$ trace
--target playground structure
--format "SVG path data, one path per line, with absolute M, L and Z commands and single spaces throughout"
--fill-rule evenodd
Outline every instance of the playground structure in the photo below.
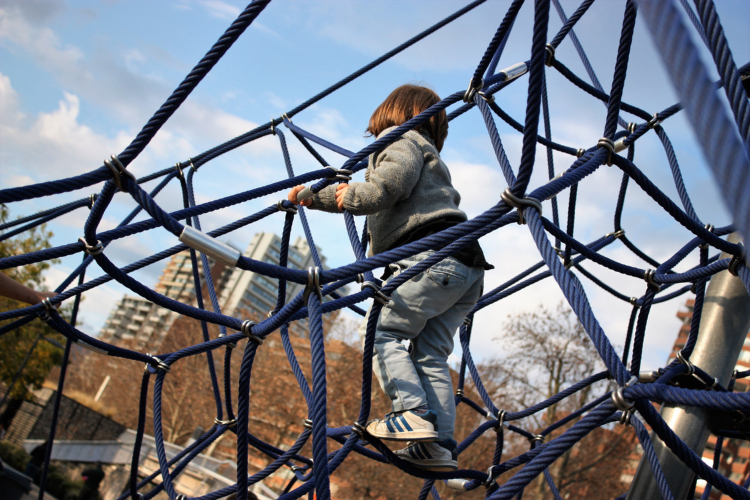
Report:
M 468 85 L 355 154 L 330 143 L 291 123 L 294 115 L 485 1 L 478 0 L 271 122 L 167 169 L 136 180 L 127 168 L 195 87 L 271 0 L 258 0 L 250 4 L 124 150 L 97 169 L 77 177 L 0 190 L 0 203 L 9 203 L 72 191 L 103 182 L 100 194 L 1 225 L 3 240 L 83 206 L 91 208 L 79 242 L 0 260 L 4 269 L 82 252 L 84 262 L 55 290 L 61 294 L 46 303 L 0 314 L 2 334 L 40 317 L 67 338 L 58 391 L 61 395 L 71 346 L 74 342 L 101 355 L 115 356 L 148 364 L 142 380 L 139 424 L 132 453 L 136 465 L 142 444 L 148 388 L 153 376 L 154 435 L 162 483 L 141 496 L 147 500 L 163 489 L 176 499 L 172 478 L 224 432 L 237 433 L 237 483 L 197 498 L 215 500 L 234 492 L 244 500 L 248 486 L 287 466 L 301 484 L 280 498 L 298 498 L 314 490 L 319 500 L 330 498 L 329 478 L 353 451 L 426 480 L 418 498 L 439 497 L 433 482 L 446 479 L 451 487 L 467 491 L 486 486 L 488 499 L 511 499 L 536 477 L 543 473 L 555 498 L 561 498 L 546 468 L 592 429 L 616 421 L 633 426 L 645 453 L 629 498 L 684 498 L 692 480 L 677 468 L 685 467 L 733 498 L 749 498 L 750 477 L 740 486 L 717 473 L 695 453 L 707 433 L 705 418 L 685 426 L 678 417 L 657 414 L 650 402 L 722 412 L 750 412 L 750 395 L 731 393 L 732 381 L 750 374 L 731 372 L 750 320 L 750 278 L 742 245 L 730 233 L 750 234 L 750 160 L 750 110 L 738 68 L 733 61 L 712 1 L 696 0 L 697 16 L 683 0 L 682 5 L 713 55 L 721 78 L 719 89 L 709 77 L 677 4 L 672 0 L 627 1 L 612 86 L 608 94 L 600 85 L 572 29 L 594 1 L 587 0 L 567 19 L 557 1 L 535 0 L 533 40 L 530 59 L 496 72 L 507 38 L 523 0 L 512 1 Z M 396 458 L 384 444 L 363 431 L 370 414 L 373 334 L 379 312 L 397 286 L 483 235 L 515 223 L 527 224 L 543 260 L 482 297 L 459 332 L 463 355 L 456 399 L 490 418 L 459 445 L 459 453 L 471 453 L 471 444 L 485 431 L 515 432 L 532 439 L 532 450 L 501 463 L 502 439 L 487 471 L 428 472 Z M 334 182 L 346 182 L 365 167 L 367 157 L 441 110 L 458 103 L 459 107 L 448 114 L 450 121 L 476 107 L 486 126 L 508 187 L 497 204 L 465 223 L 397 249 L 366 258 L 366 237 L 360 237 L 351 214 L 342 213 L 356 261 L 343 267 L 323 271 L 305 213 L 285 200 L 214 231 L 202 233 L 199 216 L 308 182 L 313 193 Z M 485 390 L 471 354 L 471 318 L 489 305 L 552 275 L 599 352 L 606 370 L 571 386 L 549 400 L 512 414 L 496 406 Z M 220 326 L 220 337 L 172 353 L 146 354 L 104 343 L 74 328 L 81 293 L 114 279 L 149 301 L 194 319 Z M 256 438 L 248 426 L 248 405 L 253 361 L 265 338 L 279 333 L 309 409 L 309 424 L 293 446 L 283 451 Z M 360 415 L 351 426 L 327 428 L 326 364 L 321 315 L 344 307 L 364 315 L 357 303 L 374 298 L 364 348 Z M 183 452 L 168 459 L 161 429 L 161 390 L 171 365 L 196 354 L 206 354 L 216 401 L 216 424 Z M 196 205 L 192 177 L 203 164 L 246 143 L 273 134 L 279 138 L 288 179 L 200 205 Z M 661 123 L 680 111 L 686 112 L 735 222 L 732 227 L 714 228 L 700 221 L 687 194 L 677 160 Z M 554 69 L 608 108 L 601 140 L 586 150 L 552 141 L 544 74 Z M 681 101 L 655 114 L 622 101 L 636 16 L 646 21 Z M 629 241 L 620 222 L 629 182 L 633 181 L 694 237 L 667 261 L 657 262 Z M 208 258 L 280 280 L 278 300 L 272 315 L 258 324 L 222 315 L 210 276 Z M 650 306 L 691 291 L 697 295 L 690 335 L 678 361 L 650 374 L 639 373 Z M 573 235 L 577 185 L 595 171 L 610 164 L 624 172 L 612 232 L 588 244 Z M 211 307 L 205 307 L 200 284 L 196 286 L 197 308 L 160 295 L 130 277 L 129 273 L 190 248 L 195 280 L 200 257 Z M 280 266 L 250 259 L 215 239 L 278 212 L 285 212 Z M 617 354 L 595 316 L 573 268 L 634 308 L 624 351 Z M 598 381 L 611 377 L 618 386 L 534 436 L 515 423 Z M 152 229 L 169 231 L 183 243 L 120 269 L 105 254 L 108 242 Z M 682 207 L 678 206 L 636 166 L 634 144 L 652 130 L 664 145 Z M 313 374 L 311 388 L 301 371 L 289 340 L 288 323 L 309 317 Z M 585 259 L 645 282 L 642 297 L 627 297 L 578 266 Z M 243 354 L 238 387 L 220 386 L 211 355 L 220 348 L 230 358 L 238 340 L 249 339 Z M 317 266 L 307 272 L 286 267 L 289 239 L 295 217 L 301 223 Z M 495 102 L 494 95 L 529 74 L 525 123 L 518 123 Z M 117 191 L 127 192 L 140 206 L 115 229 L 97 233 L 97 228 Z M 374 277 L 371 270 L 430 248 L 440 248 L 436 254 L 384 284 Z M 323 165 L 321 169 L 295 176 L 282 125 Z M 496 116 L 524 134 L 521 160 L 515 169 L 510 165 L 496 126 Z M 555 49 L 567 36 L 572 38 L 594 85 L 586 83 L 555 57 Z M 182 186 L 185 209 L 167 214 L 154 199 L 174 177 Z M 598 252 L 618 239 L 653 270 L 622 264 Z M 538 143 L 548 149 L 549 182 L 528 193 Z M 271 465 L 249 477 L 247 473 L 248 445 L 273 458 Z M 340 169 L 326 164 L 311 142 L 347 157 Z M 561 227 L 556 197 L 570 189 L 568 228 Z M 712 357 L 704 346 L 720 330 L 727 335 L 726 347 Z M 550 42 L 547 31 L 552 3 L 565 23 Z M 557 175 L 550 160 L 552 150 L 569 155 L 573 162 Z M 685 273 L 672 270 L 695 249 L 700 247 L 698 264 Z M 73 322 L 62 321 L 53 305 L 74 299 Z M 727 297 L 729 287 L 740 306 L 718 309 L 706 298 Z M 107 275 L 85 282 L 84 271 L 94 260 Z M 463 395 L 467 373 L 481 397 L 481 404 Z M 546 434 L 581 417 L 567 432 L 544 444 Z M 341 298 L 335 291 L 357 280 L 362 291 Z M 286 282 L 305 284 L 307 290 L 294 297 L 286 297 Z M 136 499 L 149 478 L 138 483 L 135 466 L 129 495 Z M 500 487 L 494 478 L 522 464 L 524 468 Z M 670 383 L 687 374 L 697 381 L 695 388 L 676 387 Z M 718 436 L 742 437 L 742 428 L 713 428 Z M 147 194 L 140 184 L 161 178 L 160 183 Z M 313 457 L 297 454 L 312 439 Z M 552 206 L 552 220 L 542 216 L 544 202 Z M 344 445 L 329 455 L 329 438 Z M 152 219 L 131 223 L 143 209 Z M 641 418 L 660 439 L 653 443 Z M 630 124 L 620 116 L 623 112 L 637 117 Z M 708 255 L 711 247 L 723 251 L 722 255 Z M 54 418 L 48 442 L 54 441 Z M 43 485 L 51 452 L 48 448 Z M 545 131 L 538 133 L 541 114 Z M 724 91 L 730 107 L 719 97 Z

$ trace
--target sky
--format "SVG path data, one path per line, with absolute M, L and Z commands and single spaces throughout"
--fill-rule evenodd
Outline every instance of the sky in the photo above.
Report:
M 120 153 L 245 6 L 239 2 L 215 0 L 116 1 L 0 0 L 0 185 L 5 189 L 94 171 L 109 155 Z M 276 0 L 270 3 L 128 168 L 138 177 L 174 165 L 277 117 L 463 6 L 465 2 L 441 0 L 392 1 Z M 354 152 L 371 143 L 364 133 L 370 114 L 395 87 L 404 83 L 426 83 L 443 97 L 465 89 L 510 1 L 491 0 L 294 117 L 294 124 Z M 462 196 L 461 208 L 472 218 L 497 203 L 506 186 L 480 113 L 475 108 L 452 122 L 442 155 Z M 194 178 L 198 204 L 287 178 L 278 139 L 270 135 L 203 165 Z M 574 86 L 552 68 L 547 74 L 553 140 L 570 146 L 589 148 L 602 136 L 606 111 L 604 105 Z M 732 222 L 684 112 L 664 123 L 681 165 L 686 187 L 701 220 L 719 227 Z M 630 241 L 661 262 L 693 237 L 631 182 L 622 221 Z M 551 277 L 480 312 L 474 322 L 472 349 L 479 361 L 506 355 L 502 337 L 508 316 L 559 303 L 564 297 Z M 642 18 L 636 24 L 623 100 L 654 113 L 678 101 Z M 623 0 L 598 0 L 574 28 L 605 90 L 611 86 L 624 7 Z M 622 173 L 604 166 L 580 183 L 574 235 L 587 243 L 613 230 L 613 216 Z M 488 260 L 497 268 L 486 275 L 486 289 L 492 289 L 541 260 L 528 228 L 513 224 L 480 240 Z M 675 315 L 690 294 L 653 307 L 647 330 L 643 369 L 663 366 L 681 325 Z M 354 260 L 341 216 L 307 211 L 315 240 L 334 268 Z M 742 0 L 719 0 L 716 6 L 737 65 L 750 61 L 750 4 Z M 614 346 L 622 346 L 631 307 L 580 277 L 595 314 Z M 666 156 L 655 134 L 650 133 L 637 142 L 635 163 L 659 188 L 679 204 Z M 120 267 L 178 243 L 166 230 L 157 229 L 112 243 L 105 252 Z M 96 337 L 114 304 L 128 290 L 114 282 L 86 294 L 81 313 L 83 331 Z M 533 19 L 533 1 L 521 8 L 498 69 L 529 59 Z M 274 194 L 202 216 L 201 224 L 205 232 L 271 205 L 287 193 Z M 101 184 L 75 192 L 11 204 L 11 217 L 23 216 L 97 193 Z M 89 210 L 82 208 L 49 224 L 55 245 L 73 242 L 80 236 Z M 523 77 L 496 95 L 499 106 L 523 123 L 529 77 Z M 629 296 L 641 296 L 646 284 L 588 262 L 586 269 Z M 279 213 L 222 239 L 243 249 L 257 231 L 281 231 L 283 216 Z M 117 194 L 98 229 L 113 229 L 136 205 L 127 194 Z M 512 167 L 518 169 L 522 136 L 498 119 L 496 123 Z M 320 168 L 289 132 L 286 136 L 296 174 Z M 587 82 L 588 78 L 569 38 L 558 47 L 556 57 Z M 49 271 L 47 282 L 52 289 L 79 264 L 80 255 L 64 258 Z M 601 253 L 616 260 L 643 268 L 649 267 L 617 241 Z M 182 208 L 180 189 L 175 181 L 155 199 L 166 211 Z M 546 151 L 539 147 L 529 192 L 547 181 Z M 133 274 L 146 285 L 153 287 L 165 264 L 155 264 Z M 562 25 L 553 7 L 548 34 L 550 41 Z M 556 173 L 570 166 L 572 157 L 554 154 Z M 346 158 L 318 148 L 331 165 L 340 166 Z M 685 270 L 698 263 L 695 251 L 676 270 Z M 575 1 L 561 2 L 568 16 L 579 6 Z M 563 224 L 567 210 L 566 191 L 559 201 Z M 94 263 L 87 273 L 88 280 L 103 273 Z M 704 61 L 714 69 L 710 54 L 704 50 Z M 551 218 L 550 202 L 544 203 L 544 215 Z M 295 224 L 293 236 L 302 235 L 301 225 Z M 641 121 L 623 112 L 626 121 Z

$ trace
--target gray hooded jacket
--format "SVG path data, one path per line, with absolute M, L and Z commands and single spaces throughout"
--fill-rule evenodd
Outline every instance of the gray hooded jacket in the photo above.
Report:
M 425 224 L 444 217 L 467 220 L 466 214 L 459 209 L 460 195 L 452 185 L 449 169 L 440 157 L 435 145 L 429 137 L 412 130 L 407 132 L 400 138 L 383 150 L 370 155 L 364 182 L 352 182 L 344 199 L 344 208 L 354 215 L 368 215 L 367 224 L 371 242 L 370 255 L 386 251 L 403 236 Z M 323 189 L 313 197 L 309 208 L 331 212 L 339 212 L 335 198 L 337 185 L 333 184 Z M 396 127 L 392 127 L 383 131 L 378 137 L 382 137 Z

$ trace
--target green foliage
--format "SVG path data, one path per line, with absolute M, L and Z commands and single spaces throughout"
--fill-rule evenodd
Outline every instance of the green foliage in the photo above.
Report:
M 13 468 L 22 472 L 24 471 L 27 464 L 31 457 L 22 447 L 10 442 L 6 440 L 2 440 L 0 443 L 0 459 L 6 464 Z
M 34 320 L 26 325 L 0 337 L 0 382 L 9 385 L 38 336 L 42 335 L 64 342 L 64 338 L 40 320 Z M 40 339 L 9 399 L 29 399 L 31 390 L 40 388 L 51 368 L 61 362 L 62 354 L 60 349 Z M 0 242 L 0 258 L 46 249 L 51 246 L 50 239 L 53 234 L 43 225 L 13 238 Z M 54 261 L 48 261 L 1 271 L 15 280 L 35 290 L 44 290 L 44 273 Z M 0 312 L 18 309 L 27 305 L 10 299 L 0 297 Z M 8 208 L 0 204 L 0 224 L 8 219 Z M 13 321 L 1 322 L 1 327 Z

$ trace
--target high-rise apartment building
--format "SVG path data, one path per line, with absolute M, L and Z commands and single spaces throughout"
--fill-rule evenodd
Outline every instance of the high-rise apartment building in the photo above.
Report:
M 141 297 L 126 295 L 114 307 L 101 333 L 101 340 L 117 344 L 125 344 L 137 350 L 157 347 L 179 314 L 154 304 Z M 221 264 L 210 261 L 212 278 L 221 309 L 223 314 L 243 319 L 264 319 L 276 305 L 278 290 L 278 280 L 238 268 L 230 269 Z M 193 305 L 196 301 L 192 266 L 189 251 L 184 251 L 172 257 L 154 288 L 157 292 L 175 300 Z M 246 257 L 276 265 L 279 265 L 281 239 L 273 233 L 257 233 L 244 253 Z M 299 236 L 289 247 L 288 268 L 303 269 L 315 266 L 312 253 L 305 239 Z M 293 335 L 307 336 L 307 320 L 294 322 L 289 328 Z M 287 282 L 286 287 L 287 301 L 304 289 L 303 285 Z M 204 284 L 202 294 L 205 307 L 211 310 L 211 304 Z M 202 266 L 199 260 L 198 269 L 204 283 Z M 325 257 L 320 255 L 321 263 L 325 263 Z M 345 287 L 339 293 L 347 294 Z

